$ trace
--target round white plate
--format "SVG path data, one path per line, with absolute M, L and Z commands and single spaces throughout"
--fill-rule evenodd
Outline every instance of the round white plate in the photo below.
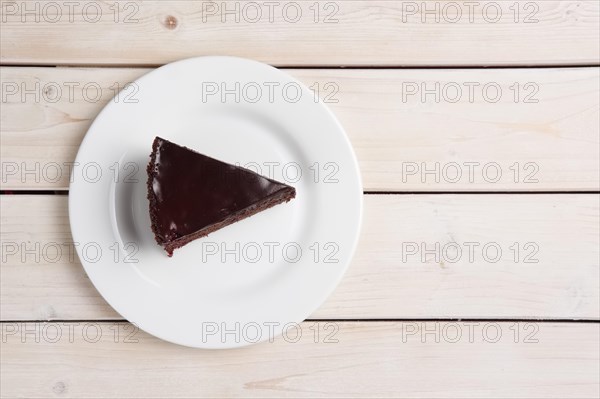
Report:
M 74 167 L 69 196 L 70 223 L 78 255 L 91 281 L 110 305 L 125 318 L 147 332 L 165 340 L 186 346 L 208 348 L 230 348 L 268 340 L 292 328 L 289 339 L 295 339 L 298 324 L 319 307 L 338 284 L 350 261 L 356 246 L 362 214 L 362 188 L 357 163 L 347 136 L 335 117 L 313 92 L 282 71 L 258 62 L 230 57 L 200 57 L 176 62 L 154 70 L 126 87 L 101 112 L 88 131 L 79 150 Z M 215 232 L 176 251 L 171 259 L 155 242 L 151 231 L 146 194 L 146 169 L 154 136 L 159 136 L 212 157 L 248 168 L 295 187 L 297 198 Z

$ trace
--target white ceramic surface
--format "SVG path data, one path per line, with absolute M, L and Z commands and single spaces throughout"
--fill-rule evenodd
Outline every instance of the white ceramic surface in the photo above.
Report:
M 91 281 L 112 307 L 124 317 L 150 334 L 181 345 L 206 348 L 228 348 L 269 340 L 310 316 L 335 288 L 350 263 L 358 239 L 362 210 L 362 188 L 357 163 L 347 136 L 335 117 L 313 92 L 282 71 L 258 62 L 230 57 L 199 57 L 168 64 L 149 73 L 127 87 L 99 114 L 86 135 L 77 155 L 78 173 L 73 175 L 69 195 L 69 213 L 72 232 L 79 257 Z M 215 158 L 243 166 L 296 187 L 297 198 L 227 227 L 177 250 L 171 259 L 155 242 L 150 227 L 146 194 L 146 169 L 153 139 L 157 135 Z

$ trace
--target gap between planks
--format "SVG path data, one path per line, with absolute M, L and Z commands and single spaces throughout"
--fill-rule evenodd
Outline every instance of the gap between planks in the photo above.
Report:
M 588 319 L 546 319 L 524 318 L 512 318 L 508 319 L 496 318 L 380 318 L 350 319 L 338 318 L 316 319 L 309 318 L 302 321 L 305 322 L 324 322 L 365 323 L 409 322 L 437 322 L 441 323 L 480 322 L 513 323 L 579 323 L 600 324 L 600 320 Z M 19 320 L 0 320 L 0 324 L 17 323 L 131 323 L 126 319 L 49 319 L 45 320 L 41 319 Z
M 365 65 L 361 66 L 353 65 L 300 65 L 284 65 L 268 64 L 278 69 L 287 70 L 301 69 L 312 70 L 458 70 L 463 69 L 476 70 L 481 69 L 485 70 L 516 69 L 560 69 L 583 68 L 596 68 L 600 67 L 600 63 L 584 63 L 580 64 L 541 64 L 521 65 L 517 64 L 513 65 L 487 65 L 483 64 L 479 65 L 425 65 L 421 66 L 403 65 Z M 108 69 L 113 68 L 128 69 L 154 69 L 159 68 L 167 64 L 92 64 L 26 64 L 10 63 L 2 62 L 0 67 L 29 68 L 103 68 Z

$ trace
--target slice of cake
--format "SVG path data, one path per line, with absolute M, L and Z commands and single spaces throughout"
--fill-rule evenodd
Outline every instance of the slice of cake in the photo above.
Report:
M 148 177 L 147 184 L 151 225 L 156 240 L 171 257 L 175 249 L 217 230 L 281 203 L 293 199 L 296 193 L 293 187 L 262 176 L 252 171 L 211 158 L 156 136 L 152 146 L 152 151 L 147 169 Z

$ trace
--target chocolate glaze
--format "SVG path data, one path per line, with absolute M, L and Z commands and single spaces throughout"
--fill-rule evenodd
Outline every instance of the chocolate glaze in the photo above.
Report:
M 153 144 L 151 158 L 147 168 L 148 176 L 148 198 L 150 202 L 150 215 L 156 240 L 171 256 L 174 249 L 184 245 L 193 240 L 225 226 L 295 197 L 295 188 L 257 174 L 252 171 L 214 159 L 156 136 Z

